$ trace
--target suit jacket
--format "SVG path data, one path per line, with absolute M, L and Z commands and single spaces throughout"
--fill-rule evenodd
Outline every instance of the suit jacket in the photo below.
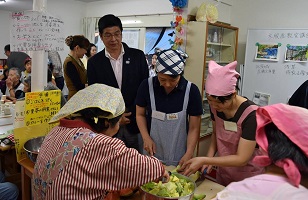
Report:
M 136 123 L 136 107 L 135 100 L 137 93 L 138 88 L 141 83 L 144 79 L 148 78 L 149 74 L 148 68 L 145 56 L 141 50 L 128 47 L 125 43 L 123 43 L 124 51 L 123 59 L 122 82 L 121 91 L 124 99 L 127 112 L 132 112 L 130 119 L 131 123 L 127 125 L 127 129 L 132 133 L 140 133 Z M 88 84 L 100 83 L 108 85 L 117 88 L 119 88 L 112 66 L 108 57 L 105 56 L 105 49 L 95 55 L 88 60 L 87 68 Z

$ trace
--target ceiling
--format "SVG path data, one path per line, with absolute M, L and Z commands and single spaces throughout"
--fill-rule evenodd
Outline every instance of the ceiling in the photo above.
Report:
M 0 10 L 11 11 L 19 11 L 28 10 L 32 10 L 33 6 L 33 0 L 6 0 L 6 2 L 4 3 L 0 3 Z M 73 0 L 75 1 L 79 1 L 88 3 L 90 2 L 101 1 L 103 0 Z M 63 0 L 61 1 L 66 1 L 64 0 Z

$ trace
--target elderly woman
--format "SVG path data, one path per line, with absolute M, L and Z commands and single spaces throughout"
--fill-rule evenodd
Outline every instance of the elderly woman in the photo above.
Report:
M 9 72 L 8 77 L 6 80 L 6 88 L 7 86 L 6 92 L 6 96 L 12 99 L 17 98 L 15 99 L 23 98 L 25 95 L 24 90 L 23 92 L 24 87 L 23 83 L 20 81 L 21 75 L 21 71 L 17 68 L 12 68 L 8 70 L 10 71 Z
M 182 76 L 185 64 L 183 56 L 175 50 L 170 49 L 161 52 L 158 56 L 156 66 L 157 76 L 151 77 L 142 82 L 138 90 L 136 101 L 136 117 L 138 126 L 143 139 L 144 148 L 149 155 L 153 155 L 164 162 L 167 165 L 176 165 L 181 164 L 192 158 L 200 132 L 200 124 L 201 116 L 203 112 L 202 108 L 201 95 L 196 85 L 188 81 Z
M 168 179 L 168 174 L 160 161 L 152 157 L 145 156 L 138 153 L 135 149 L 127 148 L 123 142 L 116 138 L 112 138 L 117 132 L 119 128 L 119 120 L 125 109 L 124 101 L 119 89 L 100 84 L 94 84 L 82 90 L 81 90 L 74 95 L 51 120 L 51 122 L 56 122 L 60 120 L 60 124 L 53 129 L 46 137 L 42 145 L 34 168 L 33 177 L 32 192 L 35 199 L 104 199 L 108 191 L 113 191 L 138 186 L 158 178 L 164 176 Z
M 223 192 L 218 193 L 217 198 L 223 200 L 232 199 L 245 199 L 256 200 L 271 199 L 275 200 L 286 199 L 307 199 L 308 195 L 308 148 L 307 144 L 308 136 L 308 110 L 303 108 L 281 104 L 272 105 L 258 108 L 256 116 L 257 118 L 257 127 L 256 140 L 263 152 L 263 156 L 258 156 L 253 160 L 255 163 L 266 167 L 266 173 L 242 180 L 244 181 L 230 183 Z

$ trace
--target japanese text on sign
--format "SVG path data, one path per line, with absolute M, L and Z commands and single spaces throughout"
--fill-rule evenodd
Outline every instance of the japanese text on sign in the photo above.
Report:
M 10 37 L 10 41 L 11 47 L 13 51 L 27 51 L 50 50 L 59 51 L 64 49 L 63 45 L 64 41 L 63 31 L 64 22 L 58 18 L 46 14 L 41 13 L 37 11 L 25 11 L 21 12 L 13 12 L 11 18 L 11 26 L 10 28 L 11 32 Z
M 271 68 L 272 67 L 268 64 L 260 64 L 256 65 L 257 74 L 275 74 L 276 70 Z
M 284 33 L 279 33 L 281 32 L 273 33 L 269 33 L 268 35 L 268 39 L 296 39 L 308 38 L 308 32 L 305 32 L 301 31 L 303 32 L 298 32 L 292 33 L 294 32 Z
M 295 64 L 288 64 L 284 65 L 284 67 L 286 75 L 295 76 L 308 76 L 308 70 L 303 70 L 297 69 Z
M 25 124 L 26 126 L 30 126 L 39 124 L 44 123 L 48 123 L 53 116 L 59 111 L 60 107 L 61 91 L 59 90 L 49 90 L 51 91 L 34 92 L 26 93 L 26 97 L 25 99 L 26 103 L 25 108 Z

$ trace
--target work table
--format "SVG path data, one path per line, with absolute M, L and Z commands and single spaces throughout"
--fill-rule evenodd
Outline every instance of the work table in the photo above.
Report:
M 32 162 L 27 158 L 25 159 L 20 161 L 19 163 L 22 167 L 21 173 L 22 177 L 22 199 L 25 200 L 32 199 L 30 198 L 31 182 L 31 178 L 33 173 L 34 163 Z M 207 196 L 203 199 L 207 200 L 211 199 L 216 196 L 216 194 L 225 188 L 225 187 L 211 180 L 207 179 L 205 179 L 196 189 L 195 194 L 204 194 Z M 142 200 L 142 198 L 138 191 L 132 196 L 125 199 L 134 200 Z M 172 166 L 168 166 L 166 170 L 171 170 L 175 168 Z
M 209 200 L 215 197 L 218 192 L 222 191 L 225 187 L 215 182 L 208 179 L 205 179 L 197 188 L 195 192 L 195 194 L 204 194 L 207 196 L 203 199 L 205 200 Z M 127 199 L 134 200 L 142 200 L 142 198 L 138 191 L 131 197 Z
M 204 180 L 200 183 L 202 184 L 196 184 L 198 185 L 195 191 L 195 194 L 204 194 L 207 196 L 203 199 L 205 200 L 209 200 L 215 197 L 218 192 L 222 191 L 225 187 L 211 180 L 207 179 Z M 138 191 L 130 198 L 127 199 L 134 200 L 142 200 L 142 198 Z M 170 171 L 171 171 L 176 167 L 172 166 L 167 166 L 166 169 Z

